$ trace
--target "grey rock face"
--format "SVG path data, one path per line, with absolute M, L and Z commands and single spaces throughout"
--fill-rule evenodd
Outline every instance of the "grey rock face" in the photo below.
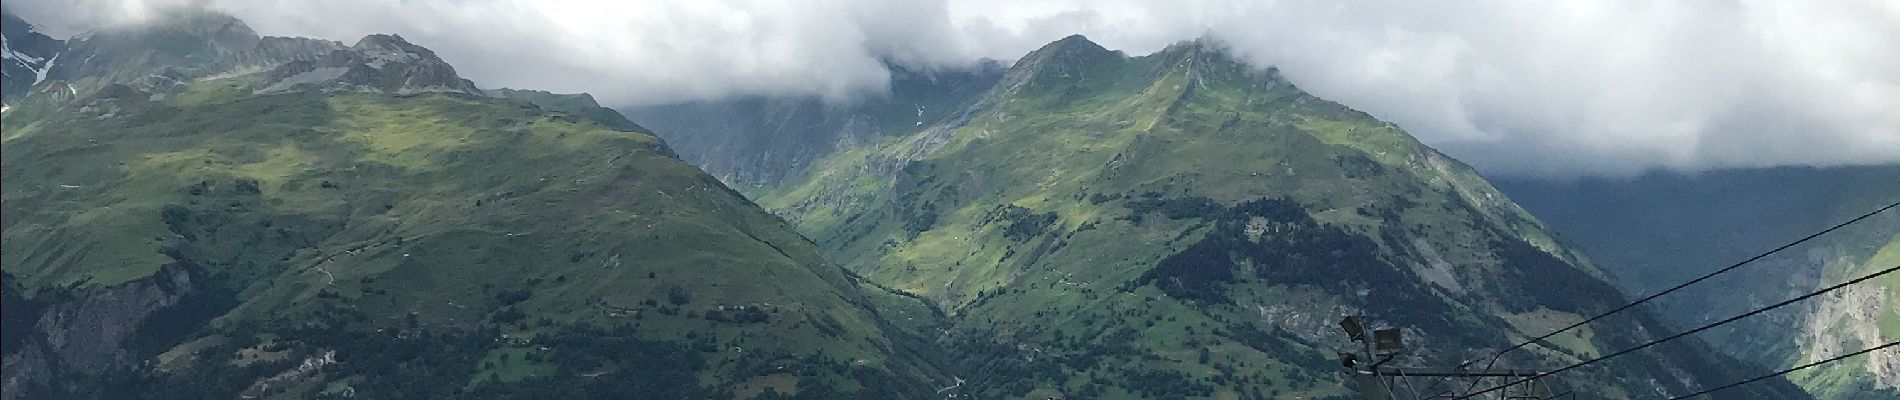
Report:
M 0 10 L 0 99 L 9 99 L 26 91 L 33 85 L 44 79 L 47 68 L 57 61 L 57 55 L 63 43 L 39 32 L 30 24 L 18 17 L 4 10 Z
M 174 265 L 162 269 L 154 276 L 112 287 L 81 299 L 52 303 L 40 312 L 36 322 L 19 350 L 6 355 L 0 362 L 0 400 L 31 398 L 29 394 L 58 389 L 45 386 L 56 382 L 73 382 L 61 377 L 76 374 L 94 374 L 131 362 L 132 356 L 126 347 L 127 341 L 147 318 L 162 310 L 175 306 L 199 289 L 192 275 L 185 267 Z
M 80 35 L 64 42 L 38 39 L 27 24 L 7 15 L 8 55 L 5 92 L 9 103 L 28 97 L 49 96 L 48 101 L 61 104 L 76 99 L 90 97 L 96 91 L 114 84 L 130 85 L 140 90 L 161 94 L 175 93 L 194 80 L 260 71 L 293 61 L 315 59 L 331 51 L 345 48 L 341 43 L 305 38 L 262 37 L 242 22 L 227 15 L 199 11 L 182 13 L 153 24 L 122 27 Z M 34 56 L 14 49 L 39 51 Z M 16 36 L 33 40 L 15 40 Z
M 265 73 L 255 86 L 256 91 L 267 93 L 294 90 L 389 92 L 394 93 L 447 92 L 482 95 L 486 94 L 469 81 L 460 77 L 452 67 L 427 49 L 410 43 L 395 35 L 370 35 L 347 49 L 332 50 L 314 59 L 291 61 Z
M 349 46 L 334 41 L 286 37 L 262 37 L 241 21 L 227 15 L 195 10 L 165 19 L 163 23 L 113 29 L 82 35 L 63 43 L 33 32 L 30 25 L 9 14 L 6 18 L 5 94 L 9 99 L 35 92 L 60 95 L 55 104 L 90 97 L 98 90 L 118 83 L 158 95 L 173 94 L 195 80 L 264 73 L 254 88 L 265 93 L 301 89 L 325 91 L 365 91 L 395 93 L 448 92 L 481 95 L 485 94 L 430 50 L 393 35 L 370 35 Z M 58 91 L 32 91 L 40 82 L 52 82 Z M 63 55 L 66 61 L 56 61 L 54 55 Z

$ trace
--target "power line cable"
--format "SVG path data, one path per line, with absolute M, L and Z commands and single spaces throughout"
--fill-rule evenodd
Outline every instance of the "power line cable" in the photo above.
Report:
M 1896 341 L 1854 352 L 1786 369 L 1773 373 L 1701 391 L 1687 395 L 1672 397 L 1668 400 L 1676 400 L 1690 398 L 1770 378 L 1779 376 L 1820 365 L 1839 361 L 1848 358 L 1899 345 L 1900 341 Z
M 1866 219 L 1885 211 L 1900 206 L 1900 202 L 1895 202 L 1847 221 L 1843 222 L 1821 231 L 1741 261 L 1727 267 L 1653 294 L 1612 310 L 1572 324 L 1529 340 L 1516 344 L 1491 355 L 1484 369 L 1488 370 L 1495 366 L 1498 360 L 1505 354 L 1533 343 L 1547 339 L 1556 335 L 1620 312 L 1664 295 L 1733 270 L 1747 264 L 1774 254 L 1839 229 Z M 1477 360 L 1471 360 L 1459 365 L 1460 369 L 1469 366 Z M 1465 390 L 1472 390 L 1479 382 L 1474 382 Z
M 1900 202 L 1895 202 L 1847 221 L 1835 225 L 1826 229 L 1733 264 L 1729 266 L 1656 293 L 1651 294 L 1635 301 L 1606 312 L 1517 344 L 1493 354 L 1485 369 L 1489 369 L 1505 354 L 1533 343 L 1547 339 L 1556 335 L 1623 311 L 1670 293 L 1730 271 L 1842 228 L 1861 221 L 1880 213 L 1900 206 Z M 1461 368 L 1472 364 L 1477 360 L 1471 360 L 1460 365 Z
M 1457 397 L 1451 400 L 1460 400 L 1503 389 L 1511 386 L 1589 365 L 1696 333 L 1804 300 L 1900 270 L 1900 266 L 1895 266 L 1880 271 L 1765 307 L 1757 309 L 1697 328 L 1603 356 L 1554 370 L 1537 374 L 1521 380 L 1509 381 L 1505 384 Z

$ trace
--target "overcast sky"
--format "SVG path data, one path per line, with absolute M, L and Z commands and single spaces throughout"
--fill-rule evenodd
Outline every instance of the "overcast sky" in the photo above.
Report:
M 516 0 L 7 0 L 7 7 L 58 35 L 153 17 L 160 8 L 195 3 L 234 14 L 265 35 L 310 36 L 350 42 L 368 33 L 395 33 L 437 51 L 477 84 L 591 93 L 613 106 L 750 94 L 801 94 L 844 100 L 883 92 L 887 77 L 879 57 L 919 66 L 956 67 L 985 57 L 1009 60 L 1059 37 L 1080 33 L 1110 48 L 1138 55 L 1205 34 L 1224 40 L 1257 65 L 1277 65 L 1298 84 L 1316 94 L 1398 123 L 1423 140 L 1493 175 L 1620 175 L 1660 168 L 1684 170 L 1785 165 L 1828 165 L 1900 162 L 1900 0 L 1497 1 L 1433 2 L 1404 1 L 1053 0 L 625 1 Z

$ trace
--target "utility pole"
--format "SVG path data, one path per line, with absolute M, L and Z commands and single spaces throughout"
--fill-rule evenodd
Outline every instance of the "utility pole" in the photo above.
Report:
M 1405 350 L 1402 331 L 1396 328 L 1372 329 L 1365 316 L 1346 316 L 1338 324 L 1352 341 L 1360 344 L 1363 349 L 1352 353 L 1340 352 L 1339 356 L 1342 366 L 1359 388 L 1365 400 L 1426 399 L 1449 399 L 1461 397 L 1472 387 L 1487 380 L 1500 379 L 1504 382 L 1514 382 L 1539 375 L 1542 371 L 1514 369 L 1471 370 L 1462 368 L 1426 368 L 1385 366 Z M 1549 400 L 1555 398 L 1548 383 L 1540 378 L 1515 384 L 1484 398 L 1507 400 Z M 1432 383 L 1444 383 L 1451 380 L 1450 388 L 1432 393 Z M 1412 379 L 1417 378 L 1427 385 L 1419 386 Z

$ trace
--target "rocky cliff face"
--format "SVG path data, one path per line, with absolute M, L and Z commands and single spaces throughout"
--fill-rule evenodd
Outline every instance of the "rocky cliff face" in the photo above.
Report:
M 346 50 L 334 50 L 316 59 L 290 61 L 264 74 L 253 86 L 258 93 L 270 93 L 296 89 L 324 91 L 365 91 L 410 94 L 428 92 L 446 92 L 479 95 L 485 94 L 473 82 L 460 77 L 450 65 L 439 58 L 430 50 L 410 43 L 395 35 L 372 35 L 362 39 Z
M 1791 365 L 1806 364 L 1900 339 L 1900 277 L 1885 276 L 1816 299 L 1789 317 L 1793 339 L 1772 344 L 1796 349 L 1796 355 L 1784 363 Z M 1793 380 L 1821 398 L 1849 400 L 1887 398 L 1900 393 L 1900 354 L 1893 351 L 1876 351 L 1860 357 L 1818 367 L 1793 374 Z M 1868 257 L 1849 256 L 1828 263 L 1823 281 L 1829 283 L 1852 279 L 1883 269 L 1900 266 L 1900 233 L 1896 233 Z
M 82 82 L 88 79 L 121 83 L 139 82 L 150 75 L 173 75 L 186 78 L 195 78 L 231 72 L 268 68 L 288 61 L 313 58 L 342 46 L 334 42 L 299 38 L 263 38 L 241 21 L 226 15 L 204 12 L 185 13 L 147 25 L 120 27 L 71 38 L 62 54 L 68 55 L 67 62 L 58 63 L 48 72 L 48 79 L 60 80 L 86 87 Z
M 8 69 L 7 103 L 15 114 L 43 114 L 74 100 L 87 98 L 110 85 L 124 85 L 161 97 L 179 93 L 196 80 L 249 74 L 272 69 L 287 62 L 316 59 L 346 47 L 337 42 L 304 38 L 261 37 L 244 23 L 227 15 L 199 11 L 179 12 L 149 24 L 125 26 L 84 34 L 56 44 L 57 59 L 47 56 L 39 65 Z M 12 59 L 27 60 L 42 58 L 38 56 L 19 56 Z
M 1798 328 L 1802 335 L 1797 339 L 1807 350 L 1799 359 L 1800 363 L 1814 362 L 1890 341 L 1881 331 L 1878 325 L 1883 316 L 1894 313 L 1894 294 L 1885 286 L 1856 286 L 1843 289 L 1818 301 L 1804 325 Z M 1863 360 L 1849 361 L 1850 364 L 1861 364 L 1877 389 L 1895 389 L 1900 385 L 1900 357 L 1891 352 L 1874 352 Z
M 37 31 L 33 26 L 3 8 L 0 8 L 0 102 L 4 102 L 19 94 L 24 93 L 28 88 L 45 79 L 47 71 L 52 64 L 57 61 L 57 55 L 63 45 L 62 41 L 50 37 Z
M 206 322 L 208 316 L 179 311 L 193 307 L 217 306 L 206 297 L 203 279 L 189 264 L 170 264 L 149 277 L 124 283 L 76 298 L 61 292 L 44 290 L 37 298 L 8 299 L 42 303 L 32 316 L 30 325 L 8 327 L 23 330 L 17 347 L 9 348 L 0 365 L 1 398 L 9 400 L 38 398 L 75 389 L 71 386 L 126 368 L 156 353 L 143 353 L 176 344 L 193 326 Z
M 75 38 L 58 50 L 68 56 L 69 62 L 28 65 L 41 74 L 21 85 L 9 84 L 10 90 L 25 92 L 31 87 L 41 103 L 59 104 L 88 96 L 110 85 L 125 85 L 159 96 L 176 94 L 197 80 L 251 75 L 253 92 L 269 93 L 298 90 L 326 91 L 364 91 L 403 94 L 446 92 L 476 95 L 485 93 L 430 50 L 393 35 L 370 35 L 347 47 L 340 43 L 315 39 L 260 36 L 241 21 L 226 15 L 200 12 L 183 14 L 151 25 L 117 28 Z M 23 56 L 16 59 L 31 61 L 35 59 Z

